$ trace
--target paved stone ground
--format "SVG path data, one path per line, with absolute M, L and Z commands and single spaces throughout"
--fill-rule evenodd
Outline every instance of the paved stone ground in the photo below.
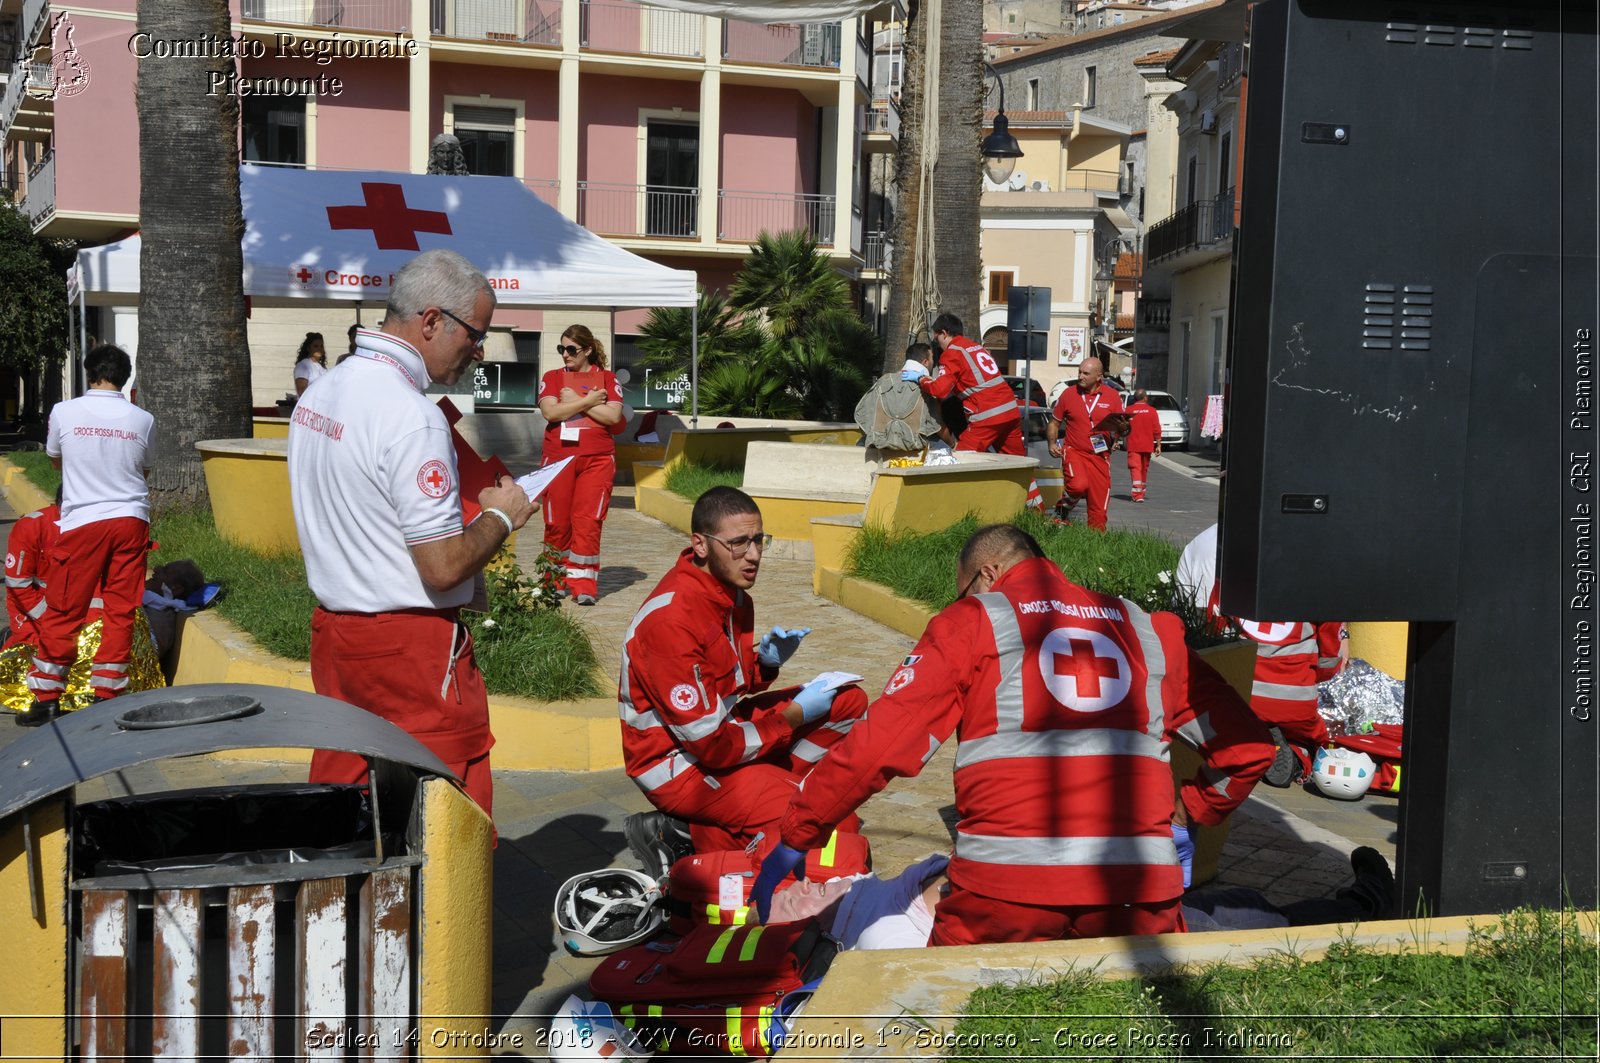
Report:
M 620 770 L 594 773 L 496 772 L 495 797 L 500 839 L 494 862 L 494 1008 L 511 1029 L 536 1029 L 569 992 L 582 990 L 594 962 L 566 956 L 557 944 L 550 913 L 560 883 L 578 871 L 633 862 L 622 835 L 622 818 L 648 804 Z M 1393 860 L 1396 803 L 1377 797 L 1346 805 L 1309 793 L 1261 788 L 1235 816 L 1217 885 L 1254 885 L 1278 903 L 1327 894 L 1348 880 L 1347 854 L 1354 844 L 1372 844 Z M 868 690 L 878 690 L 914 640 L 812 595 L 809 563 L 766 560 L 754 593 L 758 624 L 810 625 L 814 629 L 788 670 L 800 679 L 830 667 L 864 674 Z M 569 604 L 591 631 L 603 661 L 616 661 L 625 625 L 686 542 L 685 537 L 631 510 L 631 489 L 619 490 L 604 536 L 600 603 L 588 609 Z M 891 872 L 951 843 L 953 742 L 915 780 L 900 780 L 865 805 L 862 812 L 879 868 Z M 1127 467 L 1113 462 L 1112 525 L 1148 527 L 1181 544 L 1216 518 L 1216 486 L 1166 463 L 1153 466 L 1149 504 L 1127 502 Z M 209 785 L 301 781 L 305 770 L 297 766 L 216 763 L 190 759 L 150 765 L 82 786 L 80 801 L 112 794 Z M 0 720 L 0 746 L 26 733 Z M 538 548 L 537 536 L 524 535 L 520 552 L 526 560 Z M 14 515 L 0 507 L 0 535 L 9 531 Z

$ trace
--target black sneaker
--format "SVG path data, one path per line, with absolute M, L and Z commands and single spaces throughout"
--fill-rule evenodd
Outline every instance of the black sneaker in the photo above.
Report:
M 58 700 L 37 700 L 25 711 L 18 713 L 16 720 L 18 726 L 31 728 L 46 725 L 61 715 Z
M 1393 918 L 1395 914 L 1395 881 L 1389 864 L 1382 854 L 1372 847 L 1364 846 L 1354 849 L 1349 858 L 1355 878 L 1351 886 L 1337 891 L 1336 896 L 1349 900 L 1366 909 L 1368 920 L 1380 920 Z
M 658 811 L 631 814 L 624 819 L 624 834 L 630 848 L 643 865 L 646 873 L 660 881 L 665 881 L 674 862 L 683 856 L 690 855 L 693 851 L 686 824 Z
M 1276 752 L 1272 763 L 1262 780 L 1268 785 L 1279 788 L 1288 788 L 1299 774 L 1300 765 L 1299 760 L 1293 749 L 1287 744 L 1279 728 L 1273 726 L 1268 730 L 1276 746 Z

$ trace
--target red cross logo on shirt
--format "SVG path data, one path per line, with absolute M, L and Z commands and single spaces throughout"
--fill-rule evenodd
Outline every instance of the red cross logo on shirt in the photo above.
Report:
M 451 485 L 451 478 L 448 469 L 443 462 L 437 459 L 431 459 L 423 465 L 417 475 L 417 485 L 424 494 L 433 498 L 443 498 L 448 492 Z
M 1042 678 L 1056 700 L 1067 707 L 1086 712 L 1097 712 L 1112 708 L 1122 703 L 1132 684 L 1132 670 L 1122 650 L 1102 632 L 1063 626 L 1050 632 L 1039 647 L 1038 662 Z
M 333 230 L 354 229 L 371 229 L 379 250 L 420 250 L 415 233 L 422 232 L 447 235 L 453 234 L 445 212 L 412 209 L 406 205 L 403 187 L 397 183 L 362 182 L 365 206 L 350 205 L 326 208 L 330 226 Z
M 315 275 L 303 265 L 294 275 L 302 284 L 307 283 Z

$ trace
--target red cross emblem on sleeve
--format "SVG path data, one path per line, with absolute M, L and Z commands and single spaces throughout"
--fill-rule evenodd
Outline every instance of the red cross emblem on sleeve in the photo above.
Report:
M 364 205 L 331 206 L 326 208 L 331 230 L 371 229 L 379 250 L 420 250 L 416 233 L 421 232 L 449 235 L 453 232 L 445 212 L 414 209 L 407 206 L 403 188 L 399 183 L 362 182 Z
M 1132 668 L 1120 647 L 1102 632 L 1063 626 L 1052 631 L 1044 639 L 1039 650 L 1038 661 L 1043 680 L 1057 701 L 1070 708 L 1085 712 L 1098 712 L 1113 708 L 1124 701 L 1132 684 Z
M 451 486 L 451 477 L 448 469 L 442 461 L 434 459 L 425 463 L 418 472 L 417 481 L 420 490 L 426 495 L 433 498 L 441 498 L 447 494 Z

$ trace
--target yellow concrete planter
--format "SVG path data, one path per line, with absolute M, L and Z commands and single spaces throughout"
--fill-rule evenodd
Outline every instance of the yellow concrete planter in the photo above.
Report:
M 577 771 L 609 770 L 623 765 L 615 697 L 600 697 L 568 702 L 546 702 L 495 694 L 489 700 L 491 727 L 497 740 L 491 757 L 495 768 L 524 771 L 546 770 Z M 313 691 L 309 664 L 275 656 L 262 650 L 247 635 L 215 613 L 205 612 L 189 616 L 182 627 L 174 686 L 201 683 L 251 683 Z M 294 762 L 309 762 L 308 751 L 287 748 L 275 750 L 247 750 L 218 755 L 243 759 Z M 604 684 L 615 683 L 614 676 L 601 676 Z
M 287 439 L 290 420 L 286 417 L 257 417 L 252 418 L 252 437 L 256 439 Z
M 25 471 L 20 467 L 0 457 L 0 486 L 3 490 L 8 504 L 19 516 L 42 508 L 52 503 L 53 498 L 27 478 Z
M 952 1032 L 975 987 L 1041 981 L 1071 970 L 1090 970 L 1107 980 L 1166 974 L 1174 968 L 1197 972 L 1217 963 L 1243 966 L 1288 952 L 1308 961 L 1322 959 L 1334 945 L 1349 942 L 1380 952 L 1461 955 L 1473 934 L 1499 927 L 1499 918 L 1491 915 L 1274 929 L 903 950 L 853 951 L 840 954 L 786 1042 L 788 1050 L 812 1059 L 913 1059 L 942 1057 L 941 1035 Z M 1585 934 L 1593 936 L 1600 927 L 1594 912 L 1577 913 Z
M 227 540 L 267 554 L 299 551 L 287 470 L 287 437 L 281 439 L 213 440 L 197 442 L 218 534 Z

